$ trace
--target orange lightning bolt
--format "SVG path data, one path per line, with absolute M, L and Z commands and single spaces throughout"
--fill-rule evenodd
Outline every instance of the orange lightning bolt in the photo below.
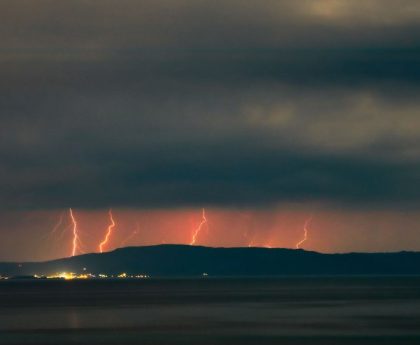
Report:
M 59 229 L 63 222 L 63 219 L 64 213 L 63 211 L 60 215 L 60 217 L 58 223 L 56 223 L 51 232 L 50 235 L 52 235 Z
M 202 210 L 202 219 L 199 225 L 195 230 L 193 234 L 192 239 L 190 243 L 190 245 L 195 245 L 197 238 L 203 227 L 207 222 L 205 211 L 204 207 Z
M 310 218 L 305 221 L 304 228 L 304 235 L 303 239 L 296 244 L 296 249 L 300 249 L 302 244 L 306 241 L 307 241 L 308 237 L 308 227 L 312 220 L 312 215 Z
M 77 222 L 74 216 L 72 208 L 69 209 L 69 213 L 73 226 L 73 231 L 72 250 L 72 255 L 70 256 L 75 256 L 78 248 L 78 244 L 79 240 L 78 231 Z
M 122 241 L 120 246 L 122 247 L 135 236 L 138 234 L 139 230 L 139 225 L 136 221 L 136 229 L 126 238 Z
M 53 229 L 44 237 L 44 239 L 48 239 L 54 235 L 58 230 L 61 226 L 63 223 L 64 213 L 63 211 L 60 215 L 58 222 L 54 225 Z
M 254 247 L 256 243 L 255 242 L 255 234 L 254 234 L 251 239 L 248 240 L 247 245 L 250 249 L 250 247 Z M 243 234 L 244 238 L 247 239 L 250 237 L 248 231 L 245 231 Z
M 107 244 L 110 236 L 116 224 L 115 223 L 114 219 L 113 218 L 112 211 L 110 208 L 109 212 L 110 222 L 111 222 L 107 229 L 107 231 L 104 239 L 99 245 L 99 249 L 100 253 L 103 253 L 103 246 Z

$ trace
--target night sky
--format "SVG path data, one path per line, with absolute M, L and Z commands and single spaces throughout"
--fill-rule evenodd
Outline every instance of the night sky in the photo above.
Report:
M 310 219 L 305 249 L 326 252 L 420 250 L 420 92 L 420 4 L 418 0 L 228 0 L 224 1 L 202 0 L 100 0 L 4 0 L 0 5 L 0 260 L 41 260 L 71 255 L 72 227 L 69 211 L 71 206 L 78 222 L 81 243 L 77 253 L 95 252 L 110 222 L 108 211 L 111 207 L 116 224 L 106 250 L 121 246 L 166 243 L 189 243 L 205 208 L 207 221 L 195 244 L 218 246 L 273 246 L 293 248 L 303 238 L 305 222 Z

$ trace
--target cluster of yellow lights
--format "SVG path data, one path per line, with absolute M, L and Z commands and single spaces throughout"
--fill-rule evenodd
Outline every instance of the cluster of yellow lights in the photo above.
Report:
M 78 279 L 86 279 L 93 278 L 94 276 L 90 274 L 82 273 L 84 274 L 78 274 L 71 272 L 62 272 L 55 274 L 46 276 L 47 279 L 63 279 L 67 280 Z M 36 275 L 33 277 L 38 278 L 42 278 Z
M 127 278 L 131 278 L 142 279 L 149 278 L 149 276 L 144 274 L 130 275 L 124 272 L 120 274 L 116 277 L 122 279 Z
M 103 279 L 107 279 L 120 278 L 118 279 L 131 278 L 144 279 L 149 277 L 148 275 L 142 274 L 130 275 L 124 272 L 114 276 L 114 275 L 101 274 L 95 275 L 90 273 L 86 273 L 78 274 L 71 272 L 60 272 L 60 273 L 44 276 L 35 274 L 33 277 L 37 279 L 62 279 L 66 280 L 81 279 L 94 279 L 98 278 Z

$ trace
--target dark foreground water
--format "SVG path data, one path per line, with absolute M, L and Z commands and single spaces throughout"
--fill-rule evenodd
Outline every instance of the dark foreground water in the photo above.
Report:
M 200 344 L 294 344 L 298 345 L 313 344 L 327 345 L 332 344 L 420 344 L 420 277 L 397 277 L 353 278 L 229 279 L 82 281 L 0 281 L 0 344 Z

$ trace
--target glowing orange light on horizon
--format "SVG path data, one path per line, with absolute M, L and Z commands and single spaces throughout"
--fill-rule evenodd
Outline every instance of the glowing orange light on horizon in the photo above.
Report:
M 192 239 L 190 243 L 190 245 L 195 245 L 196 241 L 197 243 L 197 238 L 203 227 L 207 222 L 206 213 L 205 215 L 205 210 L 203 207 L 202 212 L 202 220 L 199 225 L 195 230 L 193 234 Z
M 69 211 L 70 216 L 73 226 L 73 231 L 72 250 L 72 255 L 70 256 L 75 256 L 77 252 L 79 239 L 78 233 L 77 222 L 74 216 L 72 208 L 70 208 Z
M 248 230 L 247 230 L 243 232 L 243 238 L 244 236 L 245 240 L 248 240 L 247 242 L 248 247 L 251 247 L 251 245 L 253 242 L 253 240 L 249 241 L 249 239 L 248 241 L 249 235 Z
M 110 236 L 116 224 L 113 218 L 112 212 L 111 208 L 109 211 L 109 215 L 111 224 L 108 226 L 106 234 L 104 239 L 99 245 L 99 249 L 100 253 L 103 253 L 103 247 L 108 243 L 109 239 Z
M 302 244 L 307 241 L 308 237 L 308 227 L 310 223 L 312 220 L 312 215 L 310 218 L 305 221 L 304 228 L 304 235 L 303 239 L 296 244 L 296 249 L 300 249 Z

